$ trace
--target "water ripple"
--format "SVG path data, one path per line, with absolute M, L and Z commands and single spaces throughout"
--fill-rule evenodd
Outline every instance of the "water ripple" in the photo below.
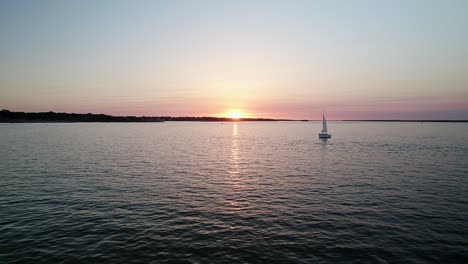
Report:
M 333 140 L 321 141 L 315 138 L 321 124 L 312 122 L 244 123 L 181 123 L 156 124 L 0 124 L 0 263 L 269 263 L 468 263 L 467 239 L 468 225 L 468 194 L 466 124 L 426 124 L 422 127 L 409 123 L 347 123 L 331 122 L 330 127 L 335 132 Z

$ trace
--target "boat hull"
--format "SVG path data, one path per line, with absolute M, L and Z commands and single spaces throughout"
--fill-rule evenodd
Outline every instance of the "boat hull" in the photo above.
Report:
M 331 138 L 331 135 L 327 133 L 319 133 L 318 135 L 320 136 L 318 137 L 322 139 L 327 138 Z

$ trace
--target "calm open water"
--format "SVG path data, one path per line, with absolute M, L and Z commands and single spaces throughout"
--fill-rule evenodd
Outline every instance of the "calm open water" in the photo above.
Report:
M 333 138 L 326 141 L 318 140 L 321 122 L 278 122 L 222 123 L 168 122 L 150 123 L 0 124 L 0 263 L 262 263 L 468 263 L 468 123 L 328 122 Z

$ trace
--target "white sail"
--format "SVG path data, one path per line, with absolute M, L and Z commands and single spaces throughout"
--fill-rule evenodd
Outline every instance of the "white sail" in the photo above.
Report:
M 323 112 L 322 128 L 322 132 L 327 132 L 327 125 L 326 120 Z

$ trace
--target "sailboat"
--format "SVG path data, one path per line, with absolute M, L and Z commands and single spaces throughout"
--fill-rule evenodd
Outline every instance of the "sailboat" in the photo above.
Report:
M 322 129 L 320 133 L 318 134 L 321 139 L 331 138 L 331 134 L 328 134 L 327 129 L 327 123 L 324 115 L 324 111 L 323 114 L 322 125 Z

